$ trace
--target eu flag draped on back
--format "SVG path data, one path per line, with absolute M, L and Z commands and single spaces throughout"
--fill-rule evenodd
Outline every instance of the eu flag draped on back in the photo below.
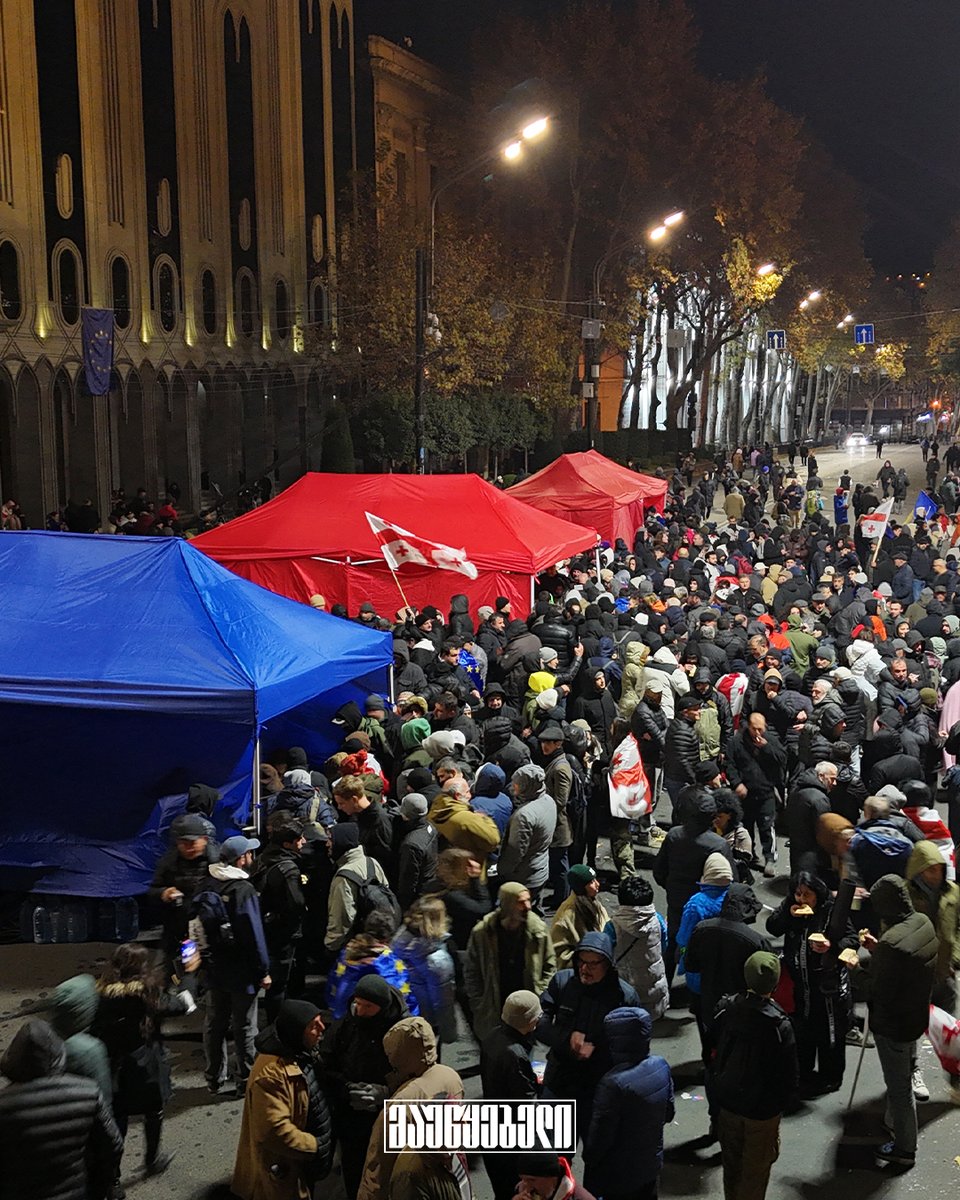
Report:
M 82 312 L 82 335 L 83 357 L 86 384 L 92 395 L 104 395 L 109 392 L 114 350 L 114 314 L 112 310 L 83 307 Z
M 916 515 L 920 516 L 925 520 L 930 520 L 936 515 L 937 509 L 937 505 L 925 491 L 921 490 L 914 507 L 914 511 Z

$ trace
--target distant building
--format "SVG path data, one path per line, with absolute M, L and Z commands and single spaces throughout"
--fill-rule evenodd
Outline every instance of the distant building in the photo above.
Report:
M 358 152 L 353 0 L 2 0 L 0 27 L 0 492 L 19 501 L 31 526 L 64 501 L 93 499 L 105 516 L 112 488 L 145 486 L 152 498 L 176 481 L 184 508 L 193 509 L 208 478 L 229 493 L 267 473 L 286 483 L 316 462 L 324 388 L 304 353 L 304 327 L 330 325 L 338 230 L 344 221 Z M 113 309 L 116 325 L 115 381 L 108 397 L 94 399 L 84 390 L 79 319 L 84 305 Z

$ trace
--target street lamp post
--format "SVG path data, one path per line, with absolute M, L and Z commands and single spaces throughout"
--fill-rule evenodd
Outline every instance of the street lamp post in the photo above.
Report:
M 424 403 L 427 357 L 426 345 L 428 320 L 433 296 L 435 259 L 435 239 L 437 204 L 441 194 L 472 172 L 501 157 L 512 163 L 521 157 L 524 143 L 537 139 L 548 129 L 550 118 L 546 116 L 537 116 L 525 124 L 513 140 L 472 160 L 432 189 L 429 199 L 429 230 L 428 251 L 417 248 L 415 259 L 415 344 L 414 423 L 416 472 L 423 475 L 426 469 Z

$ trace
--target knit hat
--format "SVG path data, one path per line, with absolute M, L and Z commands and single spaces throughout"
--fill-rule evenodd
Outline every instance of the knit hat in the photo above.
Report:
M 832 665 L 836 662 L 836 656 L 834 648 L 829 645 L 821 645 L 816 648 L 814 656 L 816 660 L 823 660 Z
M 527 885 L 519 882 L 508 882 L 501 885 L 498 891 L 498 906 L 508 915 L 514 911 L 518 897 L 525 892 L 529 892 Z
M 886 582 L 881 582 L 876 589 L 877 594 L 885 598 L 888 598 L 892 596 L 892 588 L 890 584 Z
M 770 995 L 776 987 L 780 977 L 780 961 L 776 955 L 768 951 L 757 951 L 749 957 L 744 965 L 744 979 L 749 990 L 760 995 Z
M 518 797 L 523 800 L 533 799 L 543 793 L 545 789 L 545 772 L 540 766 L 533 764 L 526 764 L 515 771 L 512 776 L 511 781 Z
M 719 852 L 709 854 L 704 864 L 703 871 L 700 881 L 703 885 L 729 886 L 732 881 L 732 868 L 725 855 Z
M 559 693 L 557 689 L 553 688 L 548 688 L 538 694 L 535 701 L 537 708 L 544 712 L 548 712 L 556 708 L 559 702 Z
M 355 997 L 374 1003 L 383 1008 L 389 1004 L 392 996 L 390 984 L 380 975 L 376 973 L 371 973 L 360 978 L 353 993 Z
M 416 791 L 406 794 L 400 805 L 400 816 L 407 821 L 413 821 L 427 814 L 429 807 L 426 797 Z
M 359 829 L 356 823 L 348 821 L 336 825 L 332 828 L 330 836 L 331 852 L 332 857 L 335 861 L 350 850 L 355 849 L 359 846 Z
M 309 604 L 313 607 L 319 609 L 325 609 L 326 605 L 326 598 L 321 594 L 312 594 L 309 599 Z
M 303 1035 L 306 1029 L 320 1014 L 320 1010 L 310 1002 L 302 1000 L 285 999 L 281 1004 L 274 1025 L 278 1041 L 291 1056 L 298 1054 L 304 1050 Z
M 701 785 L 705 785 L 717 777 L 720 773 L 720 767 L 716 760 L 710 759 L 699 762 L 695 767 L 694 772 L 695 782 Z
M 431 735 L 431 727 L 429 721 L 423 717 L 418 717 L 405 722 L 400 728 L 400 742 L 403 750 L 409 752 L 420 746 Z
M 478 608 L 478 616 L 481 621 L 484 622 L 494 615 L 494 610 L 492 606 L 487 605 L 483 605 Z
M 553 1153 L 526 1153 L 518 1157 L 516 1168 L 518 1176 L 527 1175 L 535 1177 L 553 1177 L 559 1179 L 567 1173 L 563 1160 L 557 1155 Z
M 935 708 L 938 701 L 938 696 L 936 690 L 932 688 L 927 687 L 920 689 L 919 695 L 921 702 L 925 707 Z
M 385 710 L 387 706 L 382 696 L 374 693 L 367 696 L 365 703 L 365 710 L 368 714 L 374 711 L 378 711 Z
M 543 646 L 539 652 L 539 659 L 541 663 L 546 663 L 558 660 L 559 655 L 555 648 L 548 646 Z
M 423 748 L 435 760 L 450 756 L 455 756 L 457 749 L 466 745 L 466 739 L 464 733 L 459 730 L 449 729 L 435 732 L 426 737 L 422 743 Z
M 539 1020 L 542 1013 L 542 1008 L 538 996 L 533 992 L 526 990 L 519 990 L 510 994 L 506 999 L 503 1005 L 501 1016 L 502 1022 L 519 1032 L 524 1033 L 529 1029 L 531 1024 Z
M 566 878 L 571 889 L 576 895 L 581 896 L 585 895 L 587 886 L 598 878 L 595 870 L 585 863 L 578 863 L 568 870 Z

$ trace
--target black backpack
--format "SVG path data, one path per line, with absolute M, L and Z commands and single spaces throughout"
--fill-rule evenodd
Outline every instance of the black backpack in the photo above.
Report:
M 589 801 L 589 793 L 581 764 L 571 753 L 567 752 L 565 757 L 571 769 L 572 777 L 572 782 L 567 804 L 567 813 L 572 824 L 576 826 L 580 819 L 586 812 Z
M 201 954 L 214 954 L 234 944 L 235 938 L 232 921 L 231 885 L 235 880 L 220 886 L 213 882 L 193 896 L 189 912 L 192 936 L 197 932 L 194 923 L 198 923 L 202 930 L 202 937 L 195 937 Z
M 356 916 L 352 925 L 349 936 L 361 931 L 368 915 L 375 910 L 387 911 L 392 914 L 395 928 L 399 928 L 402 918 L 402 911 L 398 901 L 388 884 L 378 879 L 373 860 L 368 860 L 366 877 L 362 877 L 356 872 L 346 869 L 342 869 L 336 873 L 354 884 L 356 891 Z

